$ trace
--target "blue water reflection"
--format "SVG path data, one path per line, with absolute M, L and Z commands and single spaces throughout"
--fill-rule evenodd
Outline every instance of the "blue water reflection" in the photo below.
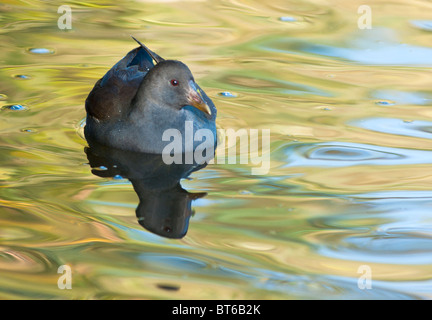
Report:
M 423 120 L 405 121 L 400 119 L 390 118 L 377 118 L 369 118 L 352 121 L 349 123 L 350 125 L 377 132 L 385 133 L 389 134 L 420 138 L 428 139 L 432 139 L 432 122 Z M 422 153 L 424 151 L 419 151 Z
M 410 92 L 395 90 L 376 90 L 371 94 L 373 98 L 382 100 L 386 100 L 395 101 L 399 105 L 426 105 L 432 103 L 432 96 L 430 93 L 416 92 Z
M 396 32 L 390 29 L 375 27 L 371 30 L 360 30 L 354 33 L 343 42 L 339 46 L 286 38 L 266 43 L 261 47 L 264 51 L 283 52 L 288 54 L 309 53 L 324 56 L 342 59 L 361 64 L 369 65 L 396 66 L 432 66 L 432 48 L 419 46 L 401 42 Z M 420 25 L 422 29 L 431 27 L 428 22 L 428 24 L 416 22 L 416 26 Z
M 368 211 L 361 212 L 348 215 L 340 215 L 318 218 L 320 225 L 326 226 L 329 233 L 333 232 L 339 243 L 337 247 L 324 245 L 320 245 L 318 251 L 325 256 L 356 261 L 368 261 L 372 263 L 379 263 L 417 265 L 423 265 L 432 264 L 432 222 L 430 218 L 430 213 L 432 209 L 432 192 L 422 191 L 396 190 L 350 195 L 353 204 L 360 207 L 368 208 Z M 352 235 L 342 235 L 337 232 L 343 224 L 348 225 L 356 225 L 350 228 L 354 231 Z M 370 223 L 375 220 L 375 224 Z
M 287 163 L 286 167 L 306 166 L 327 167 L 340 167 L 360 165 L 395 165 L 418 164 L 432 163 L 432 151 L 412 149 L 387 147 L 365 144 L 334 141 L 336 142 L 316 143 L 299 143 L 288 146 L 285 150 L 285 154 L 287 158 Z
M 356 62 L 361 64 L 378 65 L 419 65 L 432 66 L 432 48 L 423 47 L 399 42 L 395 33 L 389 29 L 381 28 L 375 28 L 371 30 L 363 30 L 357 34 L 353 35 L 353 39 L 348 41 L 346 47 L 339 47 L 326 45 L 305 43 L 302 48 L 302 51 L 327 56 L 340 58 Z

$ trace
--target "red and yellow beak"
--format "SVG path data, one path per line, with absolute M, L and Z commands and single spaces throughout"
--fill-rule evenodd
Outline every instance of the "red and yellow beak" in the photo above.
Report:
M 190 80 L 189 83 L 188 97 L 188 101 L 190 105 L 194 107 L 208 115 L 211 115 L 211 111 L 209 106 L 208 105 L 205 101 L 200 92 L 200 89 L 195 85 L 194 81 Z

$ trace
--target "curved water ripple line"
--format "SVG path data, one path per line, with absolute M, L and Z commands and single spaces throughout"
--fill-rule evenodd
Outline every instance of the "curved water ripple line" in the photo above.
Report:
M 411 200 L 418 201 L 422 199 L 432 201 L 432 191 L 427 191 L 419 190 L 421 191 L 405 190 L 395 190 L 391 191 L 382 191 L 351 195 L 352 198 L 359 199 L 382 200 L 395 199 L 399 199 L 404 201 Z
M 424 46 L 412 45 L 397 40 L 401 37 L 394 30 L 387 28 L 382 28 L 374 27 L 373 30 L 363 30 L 354 33 L 346 37 L 347 40 L 340 46 L 335 46 L 291 38 L 283 38 L 264 44 L 261 48 L 266 51 L 276 52 L 288 54 L 301 54 L 308 53 L 339 60 L 346 60 L 350 62 L 367 65 L 388 66 L 432 66 L 432 48 Z
M 278 272 L 271 272 L 272 276 L 266 281 L 257 283 L 257 287 L 261 289 L 284 292 L 299 297 L 305 297 L 310 298 L 312 292 L 315 297 L 322 297 L 325 299 L 342 299 L 342 300 L 370 298 L 367 290 L 358 290 L 358 278 L 350 278 L 341 276 L 319 275 L 289 275 Z M 388 286 L 389 282 L 374 280 L 374 294 L 376 299 L 416 299 L 416 295 L 408 293 L 409 290 L 403 293 L 397 291 L 399 285 L 405 285 L 400 282 L 396 285 Z
M 432 122 L 430 121 L 419 120 L 411 121 L 407 122 L 400 119 L 390 118 L 368 118 L 366 119 L 357 120 L 347 123 L 350 125 L 373 131 L 395 135 L 407 136 L 412 137 L 428 139 L 432 139 Z
M 432 224 L 430 218 L 430 213 L 432 209 L 432 191 L 419 191 L 399 190 L 397 191 L 388 191 L 351 195 L 352 203 L 359 206 L 359 212 L 332 216 L 324 216 L 314 219 L 313 223 L 319 227 L 318 232 L 312 232 L 309 236 L 317 246 L 317 251 L 320 255 L 343 260 L 360 261 L 364 263 L 380 263 L 388 265 L 432 265 Z M 371 208 L 364 211 L 360 208 Z
M 242 267 L 228 266 L 217 264 L 211 266 L 205 261 L 200 259 L 183 256 L 184 257 L 161 254 L 142 254 L 139 259 L 146 264 L 146 268 L 174 274 L 179 274 L 198 277 L 209 276 L 216 282 L 221 282 L 232 281 L 245 283 L 260 290 L 264 290 L 268 292 L 280 292 L 291 297 L 307 297 L 324 295 L 329 298 L 339 299 L 343 297 L 346 299 L 356 299 L 365 297 L 365 293 L 360 290 L 355 290 L 357 287 L 357 279 L 336 276 L 318 275 L 301 275 L 275 271 L 259 267 L 251 267 L 246 270 Z M 400 298 L 414 298 L 409 294 L 403 294 L 389 290 L 383 287 L 377 287 L 375 292 L 376 296 L 395 299 Z
M 40 252 L 35 251 L 31 251 L 27 249 L 23 249 L 7 247 L 0 247 L 0 270 L 3 271 L 26 272 L 35 273 L 42 272 L 47 270 L 51 267 L 52 263 L 49 258 Z
M 342 238 L 342 243 L 335 247 L 321 245 L 317 252 L 321 255 L 344 261 L 360 261 L 366 263 L 376 263 L 400 265 L 428 265 L 432 264 L 432 252 L 430 239 L 421 239 L 410 237 L 404 237 L 396 234 L 394 235 L 383 236 L 375 235 Z
M 430 20 L 413 20 L 409 22 L 413 25 L 413 26 L 418 28 L 422 30 L 428 31 L 432 31 L 432 21 Z
M 387 90 L 376 90 L 371 93 L 371 96 L 374 98 L 383 100 L 394 101 L 400 105 L 427 105 L 432 101 L 431 96 L 432 95 L 421 92 L 414 92 L 395 90 L 385 89 Z
M 358 33 L 353 35 L 352 40 L 348 41 L 347 47 L 339 47 L 307 43 L 302 46 L 302 51 L 308 52 L 325 56 L 345 59 L 362 64 L 375 65 L 423 65 L 432 66 L 432 48 L 406 44 L 394 41 L 399 38 L 395 31 L 387 28 L 374 28 L 374 30 Z
M 397 148 L 378 146 L 366 144 L 343 142 L 338 141 L 325 143 L 295 144 L 287 147 L 284 153 L 287 157 L 288 163 L 285 167 L 309 166 L 324 167 L 343 167 L 359 165 L 376 165 L 385 166 L 392 165 L 423 164 L 432 163 L 432 151 Z

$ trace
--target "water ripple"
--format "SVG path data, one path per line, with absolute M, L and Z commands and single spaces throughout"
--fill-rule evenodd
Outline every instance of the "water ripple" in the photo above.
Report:
M 377 90 L 372 93 L 373 98 L 384 100 L 393 101 L 400 105 L 424 105 L 429 104 L 432 100 L 430 94 L 421 92 L 410 92 L 395 90 Z
M 336 259 L 359 261 L 367 264 L 374 263 L 380 263 L 392 265 L 427 265 L 432 264 L 432 224 L 430 220 L 430 213 L 432 209 L 432 192 L 420 191 L 398 190 L 400 191 L 384 191 L 351 195 L 352 204 L 357 208 L 357 214 L 353 209 L 349 215 L 341 214 L 330 216 L 322 216 L 311 220 L 312 224 L 319 227 L 318 231 L 309 233 L 309 239 L 317 244 L 319 254 Z
M 0 247 L 0 270 L 4 271 L 25 272 L 37 273 L 42 272 L 46 270 L 51 267 L 51 263 L 47 257 L 41 253 L 35 251 L 31 251 L 26 249 L 22 249 L 7 247 Z
M 373 30 L 362 30 L 347 37 L 347 41 L 339 46 L 334 45 L 322 44 L 295 39 L 282 39 L 275 43 L 266 44 L 263 49 L 267 51 L 281 52 L 291 54 L 298 52 L 309 53 L 334 58 L 346 60 L 360 64 L 367 65 L 378 65 L 387 66 L 391 65 L 400 66 L 432 66 L 432 48 L 413 45 L 398 41 L 398 36 L 393 30 L 384 28 L 373 28 Z
M 328 167 L 342 167 L 360 165 L 392 165 L 432 163 L 432 152 L 430 151 L 387 147 L 356 143 L 342 142 L 330 142 L 328 143 L 297 143 L 286 148 L 285 152 L 288 162 L 287 167 L 305 166 Z
M 320 2 L 198 1 L 153 1 L 148 7 L 133 1 L 108 1 L 91 15 L 84 14 L 97 5 L 74 1 L 80 19 L 73 20 L 73 38 L 55 28 L 58 16 L 50 1 L 37 1 L 2 8 L 2 32 L 6 42 L 0 54 L 1 73 L 2 156 L 0 160 L 1 199 L 0 296 L 7 298 L 49 297 L 54 298 L 237 299 L 295 298 L 318 299 L 403 299 L 431 297 L 432 200 L 429 141 L 432 129 L 427 106 L 431 105 L 430 80 L 426 66 L 432 66 L 432 49 L 429 42 L 431 27 L 427 18 L 421 5 L 414 3 L 386 7 L 385 12 L 374 12 L 374 30 L 357 30 L 357 5 L 348 2 L 341 5 Z M 220 125 L 235 128 L 271 128 L 272 132 L 272 165 L 268 175 L 251 177 L 250 170 L 240 165 L 213 165 L 184 183 L 192 190 L 206 189 L 210 196 L 199 201 L 194 226 L 183 240 L 163 239 L 137 226 L 134 209 L 137 203 L 136 193 L 125 179 L 95 179 L 86 163 L 83 129 L 84 100 L 94 84 L 120 56 L 136 46 L 128 36 L 129 32 L 135 35 L 164 57 L 183 60 L 217 101 Z M 73 290 L 59 290 L 57 268 L 65 262 L 73 269 Z M 361 264 L 371 265 L 373 272 L 373 290 L 359 290 L 357 268 Z M 401 23 L 401 7 L 411 24 Z M 305 140 L 288 143 L 298 135 Z M 294 133 L 285 128 L 295 123 Z
M 395 135 L 429 139 L 432 139 L 432 122 L 423 120 L 408 121 L 404 121 L 400 119 L 390 118 L 365 118 L 367 119 L 355 120 L 350 122 L 349 124 L 358 127 L 377 132 L 385 133 Z
M 411 24 L 416 27 L 423 30 L 428 31 L 432 31 L 432 21 L 430 20 L 414 20 L 410 22 L 412 23 Z

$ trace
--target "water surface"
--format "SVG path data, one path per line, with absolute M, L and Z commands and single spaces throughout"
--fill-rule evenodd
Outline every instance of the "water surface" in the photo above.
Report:
M 110 299 L 430 299 L 432 295 L 432 153 L 431 70 L 432 62 L 430 1 L 375 1 L 370 4 L 373 16 L 372 29 L 358 30 L 357 1 L 166 1 L 7 1 L 0 3 L 0 297 L 6 299 Z M 135 211 L 140 200 L 131 182 L 121 175 L 94 175 L 85 151 L 87 145 L 81 134 L 85 99 L 95 82 L 117 61 L 136 46 L 129 36 L 134 35 L 163 57 L 182 60 L 189 65 L 199 83 L 218 106 L 218 125 L 222 128 L 271 129 L 271 167 L 267 175 L 251 175 L 252 164 L 211 164 L 181 180 L 182 187 L 190 193 L 208 193 L 192 201 L 192 210 L 187 235 L 179 240 L 161 237 L 140 226 Z M 57 25 L 59 5 L 71 5 L 73 17 L 71 30 L 60 30 Z M 58 267 L 65 264 L 72 268 L 72 290 L 62 290 L 57 287 Z M 366 265 L 372 272 L 372 289 L 358 288 L 359 267 Z

